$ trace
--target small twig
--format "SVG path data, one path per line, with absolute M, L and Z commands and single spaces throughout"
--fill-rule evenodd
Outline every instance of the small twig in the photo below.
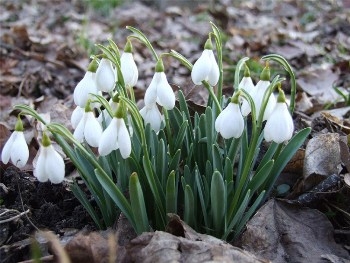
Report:
M 342 234 L 349 235 L 350 234 L 350 230 L 335 229 L 334 232 L 336 234 Z
M 54 262 L 54 256 L 52 255 L 47 255 L 49 256 L 45 256 L 40 258 L 40 262 Z M 37 262 L 36 260 L 32 259 L 30 260 L 26 260 L 18 262 L 19 263 L 33 263 Z
M 0 216 L 2 216 L 8 212 L 15 212 L 20 213 L 12 217 L 2 220 L 0 220 L 0 224 L 3 224 L 14 220 L 30 212 L 29 208 L 28 210 L 25 211 L 21 213 L 19 211 L 15 210 L 7 210 L 4 212 L 0 214 Z
M 18 190 L 21 203 L 22 207 L 23 211 L 24 210 L 24 206 L 22 197 L 19 184 L 18 182 L 17 187 L 18 185 Z M 38 231 L 39 231 L 39 227 L 38 229 L 30 219 L 26 213 L 25 215 L 30 224 Z

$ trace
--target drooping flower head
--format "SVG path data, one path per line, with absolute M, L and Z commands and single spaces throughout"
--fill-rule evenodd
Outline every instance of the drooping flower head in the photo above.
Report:
M 124 53 L 121 56 L 120 60 L 121 66 L 121 70 L 124 80 L 126 86 L 133 87 L 136 85 L 138 78 L 138 71 L 137 66 L 133 58 L 131 41 L 128 38 L 126 45 L 124 49 Z
M 105 57 L 103 57 L 100 62 L 96 71 L 96 75 L 95 79 L 98 90 L 106 92 L 110 92 L 114 89 L 116 81 L 117 81 L 117 73 L 111 61 Z
M 175 95 L 172 89 L 167 80 L 166 76 L 164 72 L 164 67 L 163 63 L 161 59 L 159 59 L 156 65 L 155 69 L 155 73 L 150 84 L 145 93 L 144 101 L 146 106 L 150 106 L 156 102 L 167 110 L 173 109 L 175 105 Z
M 267 91 L 271 83 L 270 80 L 270 70 L 268 62 L 267 62 L 265 67 L 262 72 L 260 76 L 260 80 L 259 81 L 255 87 L 254 92 L 252 93 L 256 111 L 256 115 L 257 117 L 260 112 L 260 110 L 262 106 L 263 102 L 264 95 Z M 276 104 L 276 99 L 273 93 L 272 92 L 270 96 L 269 96 L 267 104 L 264 112 L 263 119 L 263 120 L 267 120 L 270 115 Z
M 234 137 L 234 138 L 238 138 L 242 135 L 244 128 L 244 120 L 240 110 L 239 103 L 239 92 L 236 92 L 238 93 L 234 94 L 230 102 L 226 108 L 220 113 L 215 122 L 215 128 L 217 132 L 219 132 L 224 139 L 228 139 Z
M 140 111 L 140 113 L 142 117 L 144 120 L 145 125 L 149 123 L 152 129 L 157 133 L 161 128 L 162 123 L 164 118 L 163 117 L 163 116 L 159 111 L 156 103 L 154 101 L 154 103 L 149 105 L 145 105 Z
M 204 49 L 204 50 L 201 55 L 198 59 L 194 64 L 191 72 L 191 76 L 193 83 L 200 86 L 201 82 L 205 80 L 208 81 L 211 86 L 215 86 L 217 83 L 219 79 L 220 74 L 218 65 L 215 58 L 212 48 L 212 43 L 210 38 L 209 37 L 205 44 Z
M 99 94 L 99 91 L 97 87 L 95 79 L 96 75 L 96 70 L 98 66 L 96 60 L 93 60 L 88 67 L 88 69 L 83 78 L 77 85 L 74 91 L 74 103 L 78 106 L 84 108 L 88 100 L 91 99 L 91 94 Z
M 107 128 L 102 133 L 98 148 L 98 151 L 101 156 L 104 156 L 119 148 L 122 157 L 125 159 L 129 157 L 131 153 L 131 141 L 129 133 L 124 120 L 126 116 L 125 106 L 123 102 L 121 101 L 115 114 L 113 118 Z
M 90 101 L 89 100 L 85 107 L 85 111 L 74 132 L 74 137 L 80 142 L 84 142 L 84 138 L 88 144 L 93 147 L 98 147 L 100 138 L 102 134 L 102 128 L 100 124 L 96 118 L 92 110 L 90 105 Z
M 19 168 L 21 168 L 25 166 L 28 160 L 29 156 L 29 151 L 24 135 L 23 130 L 24 130 L 22 121 L 21 120 L 19 115 L 16 123 L 15 130 L 14 132 L 13 132 L 8 140 L 4 146 L 3 151 L 2 149 L 1 159 L 4 164 L 7 164 L 10 159 L 12 163 Z
M 36 178 L 37 178 L 39 182 L 46 182 L 49 180 L 55 184 L 61 183 L 63 181 L 65 173 L 65 165 L 62 156 L 58 154 L 52 145 L 48 135 L 44 131 L 42 141 L 42 145 L 40 145 L 39 154 L 33 173 Z
M 247 65 L 245 63 L 245 67 L 244 76 L 239 84 L 239 89 L 242 89 L 246 91 L 249 95 L 253 97 L 253 94 L 255 90 L 255 87 L 251 78 L 249 69 Z M 251 108 L 247 100 L 243 98 L 242 104 L 241 107 L 241 111 L 243 116 L 247 116 L 251 111 Z
M 264 130 L 264 137 L 266 141 L 273 141 L 277 143 L 281 143 L 290 140 L 293 134 L 294 129 L 294 125 L 292 117 L 289 111 L 285 100 L 285 96 L 283 91 L 279 86 L 279 93 L 276 105 L 271 114 L 267 120 Z

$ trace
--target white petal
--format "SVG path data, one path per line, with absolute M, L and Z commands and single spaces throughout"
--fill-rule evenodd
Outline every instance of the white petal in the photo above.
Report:
M 268 102 L 265 109 L 263 120 L 267 120 L 271 114 L 274 109 L 276 105 L 276 99 L 273 93 L 272 93 L 269 98 Z
M 45 171 L 50 181 L 55 184 L 61 183 L 64 179 L 65 173 L 65 165 L 63 159 L 55 150 L 52 145 L 49 145 L 46 149 L 46 154 Z
M 100 139 L 98 149 L 99 155 L 103 156 L 107 155 L 118 148 L 117 137 L 118 136 L 117 129 L 117 118 L 114 117 L 108 126 L 103 132 Z
M 87 117 L 86 113 L 84 112 L 82 119 L 81 119 L 76 128 L 73 134 L 74 138 L 79 142 L 83 142 L 84 138 L 84 133 L 85 125 Z
M 101 91 L 109 92 L 113 90 L 115 86 L 116 78 L 116 72 L 114 69 L 111 61 L 105 58 L 102 58 L 96 72 L 96 79 L 95 77 L 97 88 Z
M 118 143 L 121 155 L 125 159 L 129 157 L 131 153 L 131 143 L 130 136 L 128 132 L 128 130 L 125 124 L 124 119 L 117 119 L 118 131 Z
M 198 60 L 194 63 L 191 74 L 192 81 L 197 85 L 200 85 L 202 81 L 207 79 L 209 74 L 211 70 L 211 67 L 210 50 L 205 49 L 202 53 Z
M 238 138 L 241 136 L 244 129 L 244 120 L 239 108 L 239 105 L 234 103 L 229 103 L 229 104 L 222 113 L 223 113 L 222 117 L 221 117 L 219 130 L 221 135 L 224 139 L 228 139 L 234 137 L 234 138 Z
M 147 106 L 147 104 L 144 108 L 140 110 L 140 113 L 144 120 L 145 124 L 147 124 L 149 123 L 152 129 L 156 132 L 157 132 L 160 130 L 161 124 L 163 119 L 161 114 L 158 109 L 156 104 L 154 103 L 153 105 Z
M 137 66 L 133 58 L 133 57 L 132 53 L 124 52 L 121 57 L 120 59 L 121 61 L 121 69 L 125 84 L 130 86 L 131 87 L 135 86 L 137 82 L 138 78 L 138 71 Z
M 11 135 L 10 137 L 4 146 L 3 151 L 2 149 L 1 159 L 4 164 L 7 164 L 10 159 L 11 155 L 12 147 L 13 143 L 18 135 L 19 132 L 18 131 L 14 131 Z
M 260 80 L 257 84 L 255 88 L 255 92 L 252 95 L 252 96 L 255 106 L 257 118 L 260 111 L 262 102 L 264 95 L 265 92 L 270 84 L 270 81 L 264 81 Z
M 13 143 L 11 151 L 11 162 L 19 168 L 21 168 L 25 166 L 28 160 L 29 156 L 29 151 L 23 132 L 18 132 L 16 137 Z
M 294 129 L 294 125 L 293 120 L 291 116 L 285 103 L 277 103 L 276 106 L 267 121 L 264 130 L 264 137 L 266 141 L 273 141 L 277 143 L 281 143 L 288 140 L 292 137 Z
M 175 96 L 173 91 L 167 80 L 166 76 L 164 72 L 160 72 L 160 80 L 157 84 L 157 96 L 159 104 L 165 108 L 165 109 L 170 110 L 174 108 L 175 104 Z
M 102 133 L 102 129 L 99 122 L 98 122 L 93 113 L 94 112 L 87 112 L 85 113 L 87 116 L 86 121 L 84 129 L 84 135 L 85 139 L 90 146 L 94 147 L 98 147 L 100 138 L 101 138 Z
M 44 182 L 48 181 L 48 175 L 46 171 L 46 163 L 47 147 L 45 147 L 41 146 L 39 152 L 40 150 L 39 155 L 37 160 L 36 165 L 33 172 L 34 176 L 38 179 L 39 182 Z
M 82 108 L 78 106 L 73 110 L 71 117 L 72 128 L 73 126 L 74 130 L 78 125 L 84 114 L 84 108 Z
M 145 105 L 152 105 L 156 102 L 157 98 L 157 84 L 160 80 L 161 77 L 159 73 L 157 72 L 156 72 L 153 77 L 150 84 L 145 93 L 144 99 Z
M 91 96 L 90 93 L 97 94 L 98 90 L 95 81 L 95 73 L 87 71 L 85 75 L 82 80 L 78 83 L 74 91 L 74 101 L 76 105 L 81 107 L 84 108 L 88 100 Z
M 209 54 L 211 62 L 211 67 L 210 71 L 208 75 L 208 81 L 211 86 L 215 86 L 218 82 L 220 74 L 219 68 L 215 58 L 214 54 L 212 50 L 208 50 L 211 51 Z

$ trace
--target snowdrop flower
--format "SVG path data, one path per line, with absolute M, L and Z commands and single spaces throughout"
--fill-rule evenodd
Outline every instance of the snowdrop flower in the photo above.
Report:
M 278 100 L 276 106 L 267 120 L 264 130 L 264 137 L 266 141 L 273 141 L 276 143 L 281 143 L 288 140 L 292 137 L 294 129 L 294 125 L 292 117 L 288 109 L 287 105 L 285 101 L 285 96 L 281 88 L 279 90 Z
M 239 88 L 245 90 L 249 95 L 253 97 L 253 94 L 255 90 L 255 87 L 251 78 L 250 75 L 249 69 L 245 63 L 245 69 L 244 76 L 239 84 Z M 243 98 L 242 104 L 241 107 L 241 111 L 243 116 L 247 116 L 251 111 L 251 108 L 247 100 Z
M 125 84 L 130 87 L 134 87 L 136 85 L 138 78 L 138 70 L 132 54 L 132 46 L 130 40 L 128 40 L 124 49 L 124 53 L 121 56 L 120 60 L 121 66 L 121 70 L 124 80 Z
M 203 80 L 204 80 L 208 81 L 211 86 L 215 86 L 217 83 L 219 79 L 220 74 L 218 65 L 215 59 L 214 52 L 213 54 L 211 39 L 209 38 L 206 42 L 204 48 L 204 50 L 198 60 L 194 63 L 191 74 L 192 81 L 197 85 L 200 85 Z
M 234 137 L 234 138 L 238 138 L 242 135 L 244 128 L 244 121 L 239 106 L 239 93 L 235 93 L 232 98 L 231 101 L 225 109 L 220 113 L 215 122 L 215 128 L 217 132 L 221 134 L 221 135 L 224 139 L 228 139 Z
M 271 83 L 270 82 L 270 72 L 268 64 L 267 64 L 260 76 L 260 80 L 259 81 L 255 87 L 255 91 L 252 93 L 256 111 L 256 114 L 259 114 L 260 110 L 262 106 L 263 100 L 264 95 L 268 88 Z M 273 93 L 272 93 L 269 98 L 264 112 L 263 119 L 263 120 L 267 120 L 270 115 L 276 104 L 276 99 Z
M 75 129 L 78 125 L 83 116 L 85 111 L 84 108 L 82 108 L 78 106 L 73 110 L 71 117 L 71 123 L 73 128 Z
M 12 163 L 19 168 L 21 168 L 25 166 L 28 160 L 29 156 L 29 150 L 27 145 L 25 139 L 23 131 L 23 124 L 20 118 L 18 116 L 17 124 L 16 122 L 15 130 L 11 135 L 9 139 L 4 146 L 3 151 L 2 149 L 1 159 L 4 164 L 7 164 L 10 159 Z
M 115 115 L 110 123 L 107 127 L 102 134 L 99 144 L 98 150 L 100 155 L 103 156 L 107 155 L 113 151 L 119 148 L 122 157 L 125 159 L 129 157 L 131 153 L 131 142 L 129 133 L 123 118 L 125 114 L 123 112 L 123 103 L 118 108 Z
M 42 143 L 39 150 L 39 155 L 33 172 L 34 176 L 38 179 L 39 182 L 45 182 L 49 180 L 55 184 L 61 183 L 63 181 L 65 173 L 65 165 L 62 156 L 58 154 L 52 145 L 50 140 L 48 136 L 44 132 L 43 136 Z
M 161 59 L 159 59 L 156 65 L 155 71 L 156 71 L 149 86 L 146 91 L 144 101 L 147 106 L 152 106 L 156 102 L 161 106 L 163 106 L 166 110 L 170 110 L 174 108 L 175 104 L 175 95 L 172 89 L 167 80 L 166 76 L 164 72 L 164 68 L 163 63 Z
M 109 92 L 113 90 L 115 86 L 115 84 L 117 80 L 117 75 L 116 71 L 113 66 L 112 62 L 106 58 L 102 58 L 97 69 L 96 73 L 96 77 L 95 79 L 97 87 L 100 91 Z
M 74 103 L 78 106 L 84 108 L 88 100 L 92 98 L 90 93 L 95 94 L 99 94 L 99 92 L 95 82 L 97 63 L 94 59 L 90 64 L 88 68 L 88 70 L 85 74 L 83 78 L 77 85 L 74 91 Z
M 102 134 L 102 128 L 100 124 L 96 118 L 95 117 L 90 107 L 90 102 L 88 101 L 86 108 L 85 106 L 85 111 L 73 134 L 76 139 L 80 142 L 81 142 L 85 139 L 88 144 L 93 147 L 98 147 L 99 143 L 99 140 Z
M 156 133 L 160 130 L 163 119 L 163 117 L 159 111 L 157 106 L 155 102 L 154 103 L 149 105 L 145 105 L 145 107 L 140 110 L 140 113 L 142 117 L 144 120 L 145 125 L 149 123 L 151 127 Z
M 98 117 L 97 119 L 101 126 L 104 119 L 107 126 L 111 123 L 112 117 L 105 108 Z M 117 110 L 118 106 L 119 105 L 117 101 L 118 101 L 117 95 L 115 96 L 109 100 L 109 104 L 113 113 L 114 112 Z

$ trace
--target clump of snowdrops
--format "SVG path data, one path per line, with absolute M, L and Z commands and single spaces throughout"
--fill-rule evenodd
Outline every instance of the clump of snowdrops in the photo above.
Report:
M 108 46 L 98 45 L 102 53 L 93 57 L 86 73 L 74 90 L 74 100 L 76 107 L 71 118 L 74 129 L 72 134 L 63 124 L 46 122 L 35 110 L 25 105 L 14 106 L 20 113 L 15 130 L 2 151 L 2 162 L 7 163 L 10 159 L 15 166 L 22 167 L 27 163 L 29 152 L 23 134 L 21 115 L 32 115 L 43 125 L 43 134 L 34 174 L 40 182 L 60 183 L 64 180 L 65 166 L 63 159 L 52 146 L 51 140 L 55 140 L 79 172 L 93 199 L 88 197 L 77 182 L 72 182 L 71 189 L 89 213 L 98 227 L 103 228 L 113 225 L 120 212 L 124 214 L 137 233 L 153 230 L 163 230 L 167 224 L 168 214 L 179 214 L 183 220 L 195 229 L 230 241 L 239 235 L 247 221 L 270 195 L 278 176 L 311 131 L 307 128 L 295 133 L 292 117 L 296 89 L 294 73 L 284 57 L 273 54 L 262 57 L 266 64 L 258 82 L 254 85 L 244 57 L 237 63 L 234 81 L 234 92 L 229 99 L 222 95 L 223 80 L 222 41 L 219 29 L 213 24 L 200 58 L 193 64 L 173 49 L 168 53 L 157 54 L 147 37 L 134 27 L 126 27 L 133 32 L 128 38 L 122 55 L 116 44 L 110 39 Z M 194 84 L 204 86 L 210 93 L 205 113 L 196 112 L 191 115 L 185 97 L 180 88 L 176 95 L 168 82 L 162 60 L 166 55 L 180 61 L 190 72 Z M 133 58 L 132 41 L 139 41 L 149 48 L 155 60 L 155 73 L 145 93 L 143 109 L 138 109 L 134 96 L 133 89 L 138 79 L 138 70 Z M 279 76 L 270 77 L 269 61 L 277 62 L 290 76 L 291 99 L 288 107 L 281 84 L 285 79 Z M 270 143 L 262 158 L 258 158 L 263 140 Z M 213 51 L 213 41 L 215 45 L 216 57 Z

